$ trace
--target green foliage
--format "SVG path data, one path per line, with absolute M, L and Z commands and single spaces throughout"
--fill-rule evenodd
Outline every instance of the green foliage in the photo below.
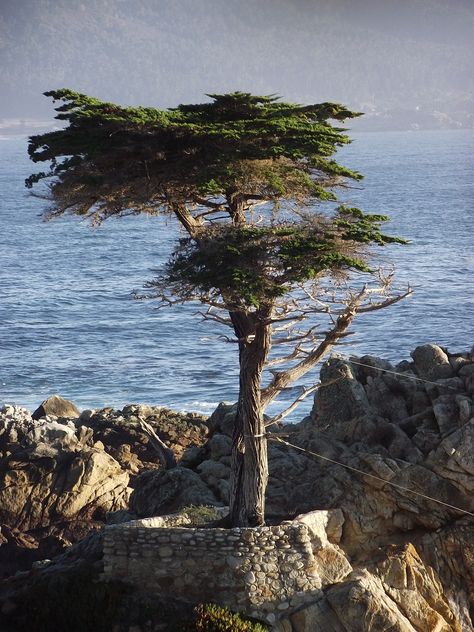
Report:
M 296 193 L 315 199 L 333 197 L 319 181 L 321 177 L 332 178 L 341 176 L 359 179 L 360 175 L 328 159 L 338 147 L 349 142 L 349 138 L 329 123 L 329 119 L 342 120 L 359 115 L 338 104 L 329 103 L 307 106 L 281 102 L 272 96 L 256 96 L 239 92 L 222 95 L 209 95 L 212 101 L 208 103 L 181 106 L 167 110 L 139 107 L 124 108 L 66 89 L 45 92 L 60 104 L 56 109 L 58 119 L 69 123 L 65 129 L 30 137 L 29 154 L 33 162 L 50 162 L 50 169 L 30 176 L 25 183 L 30 187 L 40 180 L 56 177 L 53 187 L 57 199 L 68 194 L 68 210 L 80 213 L 106 201 L 113 203 L 115 209 L 125 210 L 142 200 L 136 191 L 146 186 L 148 207 L 165 206 L 171 197 L 191 202 L 199 195 L 212 196 L 242 185 L 240 166 L 248 161 L 265 163 L 256 178 L 245 181 L 248 193 L 267 195 L 271 198 L 291 197 Z
M 212 604 L 198 605 L 195 611 L 197 616 L 194 628 L 195 632 L 266 632 L 267 628 L 263 625 L 246 619 L 235 613 L 233 613 L 222 607 Z
M 365 272 L 371 272 L 361 252 L 357 252 L 356 241 L 366 242 L 365 216 L 349 224 L 355 236 L 349 244 L 349 227 L 327 220 L 308 220 L 299 224 L 281 224 L 271 227 L 249 226 L 223 226 L 215 227 L 197 240 L 189 239 L 181 240 L 166 268 L 165 275 L 152 285 L 160 284 L 179 296 L 195 290 L 206 294 L 225 295 L 227 302 L 240 307 L 257 307 L 291 291 L 293 285 L 324 275 L 331 275 L 353 269 Z M 368 223 L 373 233 L 379 230 L 375 224 Z
M 26 590 L 23 604 L 20 598 L 17 610 L 11 614 L 15 619 L 15 629 L 19 632 L 35 630 L 35 632 L 82 632 L 89 630 L 96 632 L 105 632 L 110 630 L 110 622 L 115 619 L 121 604 L 130 592 L 129 588 L 119 582 L 101 583 L 94 581 L 95 575 L 87 565 L 81 565 L 66 575 L 59 575 L 56 579 L 53 574 L 49 580 L 46 575 L 44 580 L 39 579 L 35 584 Z
M 44 572 L 26 582 L 20 592 L 12 597 L 16 608 L 1 620 L 6 625 L 0 629 L 18 632 L 109 632 L 114 629 L 145 628 L 148 621 L 163 625 L 164 629 L 184 631 L 194 618 L 192 605 L 184 601 L 136 590 L 132 587 L 119 581 L 100 581 L 99 577 L 100 571 L 88 562 L 80 562 L 66 571 Z
M 181 509 L 181 513 L 186 514 L 190 520 L 189 526 L 201 526 L 219 519 L 221 515 L 216 509 L 215 507 L 208 505 L 191 505 Z
M 380 225 L 383 222 L 388 221 L 389 217 L 384 215 L 376 214 L 366 214 L 358 208 L 341 205 L 337 208 L 340 218 L 335 220 L 335 224 L 341 231 L 341 238 L 348 241 L 354 241 L 362 243 L 376 243 L 379 245 L 385 245 L 390 243 L 407 244 L 407 240 L 394 236 L 385 235 L 381 232 Z
M 52 177 L 53 216 L 69 212 L 87 216 L 97 222 L 119 214 L 163 211 L 176 214 L 191 237 L 180 241 L 162 277 L 150 285 L 165 295 L 170 293 L 183 299 L 212 297 L 222 299 L 234 308 L 256 309 L 289 293 L 295 284 L 352 270 L 370 272 L 364 245 L 404 243 L 402 239 L 386 235 L 380 230 L 386 216 L 365 214 L 359 209 L 341 205 L 332 214 L 315 212 L 314 204 L 337 199 L 333 189 L 346 178 L 360 179 L 361 175 L 338 164 L 331 157 L 339 146 L 351 142 L 342 129 L 329 123 L 359 116 L 341 105 L 329 102 L 305 106 L 280 101 L 275 95 L 258 96 L 243 92 L 210 95 L 207 103 L 182 105 L 167 110 L 139 107 L 123 107 L 65 89 L 44 93 L 59 102 L 57 118 L 69 124 L 63 129 L 30 138 L 29 153 L 34 162 L 50 162 L 50 170 L 29 176 L 27 186 Z M 258 222 L 251 214 L 255 204 L 267 204 Z M 286 219 L 277 224 L 276 215 L 282 203 L 294 205 L 283 212 Z

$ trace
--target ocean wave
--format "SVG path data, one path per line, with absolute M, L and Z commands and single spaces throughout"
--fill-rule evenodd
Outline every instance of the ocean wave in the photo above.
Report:
M 202 413 L 206 413 L 212 412 L 216 409 L 220 402 L 212 402 L 195 400 L 184 405 L 184 411 L 193 411 Z

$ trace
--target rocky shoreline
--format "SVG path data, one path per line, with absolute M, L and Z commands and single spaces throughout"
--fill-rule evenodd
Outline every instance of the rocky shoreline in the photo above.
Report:
M 275 630 L 299 632 L 321 629 L 336 632 L 374 630 L 474 630 L 474 356 L 470 353 L 452 354 L 435 345 L 423 345 L 412 352 L 412 359 L 395 365 L 371 356 L 345 358 L 334 356 L 321 369 L 322 387 L 318 390 L 311 414 L 298 424 L 270 428 L 269 454 L 270 476 L 267 495 L 267 514 L 270 524 L 278 525 L 315 510 L 335 510 L 342 515 L 338 538 L 329 533 L 330 546 L 314 552 L 328 572 L 312 602 L 299 603 L 269 618 Z M 109 604 L 112 587 L 117 602 L 103 623 L 94 621 L 94 627 L 67 628 L 142 632 L 180 629 L 180 618 L 194 606 L 184 595 L 159 595 L 133 590 L 126 583 L 103 582 L 103 525 L 178 513 L 181 517 L 192 506 L 213 506 L 222 512 L 228 501 L 232 421 L 236 410 L 223 402 L 209 419 L 197 414 L 181 414 L 163 408 L 131 405 L 119 411 L 108 408 L 98 411 L 34 412 L 6 404 L 0 414 L 0 631 L 62 629 L 50 614 L 48 627 L 42 628 L 42 605 L 37 605 L 35 628 L 23 605 L 75 582 L 84 573 L 81 586 L 91 585 Z M 153 435 L 173 450 L 178 466 L 164 470 Z M 59 608 L 70 615 L 72 606 L 63 596 Z M 141 611 L 154 612 L 143 619 Z

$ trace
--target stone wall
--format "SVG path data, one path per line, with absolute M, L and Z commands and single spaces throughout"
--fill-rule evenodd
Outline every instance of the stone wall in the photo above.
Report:
M 167 527 L 162 518 L 151 518 L 106 527 L 104 539 L 104 579 L 119 579 L 150 591 L 156 591 L 163 595 L 180 596 L 195 602 L 215 602 L 260 618 L 272 623 L 281 615 L 319 596 L 324 582 L 318 562 L 318 551 L 331 549 L 333 554 L 346 560 L 334 545 L 328 542 L 325 527 L 330 512 L 320 511 L 317 520 L 296 521 L 276 526 L 253 528 L 215 529 L 205 528 Z M 342 574 L 347 575 L 352 569 L 346 561 Z

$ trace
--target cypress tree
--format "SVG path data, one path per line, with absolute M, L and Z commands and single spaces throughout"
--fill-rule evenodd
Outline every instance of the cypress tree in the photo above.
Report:
M 229 525 L 252 526 L 264 524 L 264 502 L 268 473 L 264 409 L 285 388 L 307 373 L 346 333 L 356 314 L 388 306 L 411 292 L 387 295 L 388 281 L 384 280 L 381 299 L 375 301 L 367 285 L 346 295 L 342 307 L 336 308 L 340 278 L 352 271 L 370 275 L 370 246 L 405 242 L 382 232 L 381 224 L 389 218 L 337 203 L 336 189 L 363 176 L 338 164 L 332 157 L 337 149 L 350 141 L 340 123 L 360 115 L 336 103 L 325 103 L 305 106 L 284 102 L 274 96 L 257 96 L 247 93 L 211 94 L 209 102 L 163 110 L 141 107 L 126 108 L 65 89 L 44 93 L 60 103 L 57 116 L 65 128 L 30 138 L 29 155 L 34 162 L 49 162 L 49 170 L 31 175 L 25 183 L 29 187 L 42 180 L 48 180 L 52 204 L 46 215 L 51 218 L 67 214 L 81 215 L 96 225 L 113 216 L 141 213 L 174 215 L 184 231 L 162 275 L 149 284 L 150 294 L 170 302 L 196 300 L 208 305 L 206 317 L 231 326 L 239 351 L 240 374 L 238 408 L 234 423 Z M 289 326 L 288 332 L 309 316 L 323 313 L 331 319 L 330 329 L 318 338 L 313 328 L 286 338 L 293 350 L 281 360 L 286 369 L 271 372 L 271 380 L 263 387 L 264 368 L 281 361 L 271 357 L 272 343 L 286 342 L 278 332 Z M 336 283 L 329 301 L 323 302 L 332 281 Z

